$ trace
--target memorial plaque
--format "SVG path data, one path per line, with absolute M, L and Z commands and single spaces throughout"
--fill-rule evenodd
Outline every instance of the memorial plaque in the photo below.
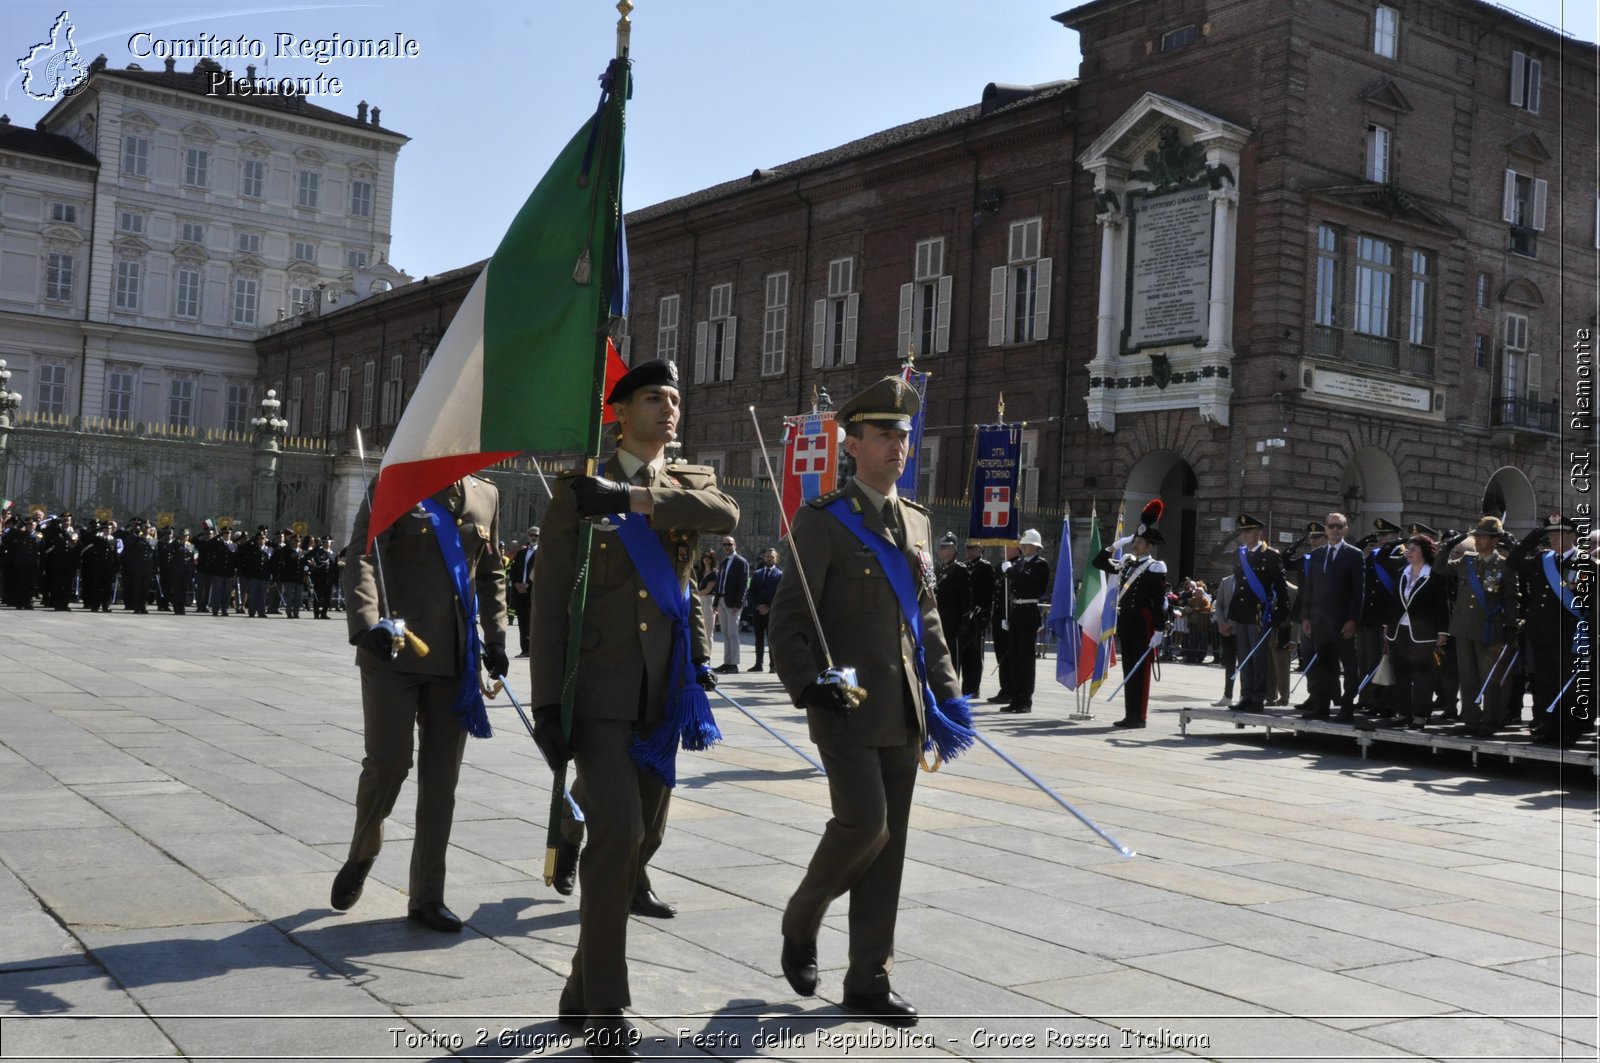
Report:
M 1433 407 L 1433 394 L 1431 389 L 1319 368 L 1314 372 L 1311 388 L 1312 393 L 1367 406 L 1379 405 L 1423 413 L 1431 412 Z
M 1207 189 L 1201 187 L 1148 196 L 1132 194 L 1129 198 L 1131 252 L 1129 258 L 1124 351 L 1132 351 L 1147 347 L 1202 342 L 1208 337 L 1213 213 Z

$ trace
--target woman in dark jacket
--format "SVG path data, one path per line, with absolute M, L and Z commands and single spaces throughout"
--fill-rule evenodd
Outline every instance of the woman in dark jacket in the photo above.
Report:
M 1432 566 L 1437 552 L 1433 538 L 1419 534 L 1406 539 L 1398 551 L 1379 557 L 1379 561 L 1393 574 L 1396 593 L 1385 627 L 1385 649 L 1393 671 L 1396 694 L 1393 715 L 1377 722 L 1380 726 L 1424 728 L 1430 715 L 1450 619 L 1447 574 L 1434 572 Z

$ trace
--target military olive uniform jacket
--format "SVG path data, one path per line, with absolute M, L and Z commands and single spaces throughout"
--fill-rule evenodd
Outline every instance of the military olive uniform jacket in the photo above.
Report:
M 389 600 L 387 615 L 380 607 L 373 557 L 364 553 L 368 535 L 368 507 L 364 501 L 356 517 L 342 579 L 349 636 L 353 643 L 384 615 L 403 617 L 408 628 L 429 646 L 429 655 L 420 658 L 408 647 L 392 661 L 358 649 L 357 664 L 365 668 L 428 676 L 459 676 L 466 665 L 466 608 L 459 602 L 429 517 L 419 503 L 377 537 Z M 498 551 L 498 491 L 492 484 L 469 476 L 432 496 L 454 515 L 472 578 L 471 589 L 476 598 L 483 645 L 505 646 L 507 611 L 504 574 Z
M 1498 645 L 1504 642 L 1511 623 L 1517 618 L 1519 602 L 1517 577 L 1509 569 L 1504 552 L 1496 550 L 1485 556 L 1470 552 L 1460 557 L 1436 561 L 1435 568 L 1446 568 L 1456 579 L 1454 604 L 1448 634 L 1471 644 L 1483 644 L 1486 613 L 1473 590 L 1468 575 L 1468 561 L 1472 563 L 1484 590 L 1484 595 L 1490 611 L 1503 606 L 1495 616 L 1489 632 L 1491 645 Z
M 915 645 L 896 596 L 874 553 L 836 517 L 821 508 L 841 495 L 860 504 L 866 529 L 891 541 L 880 513 L 852 479 L 844 488 L 810 501 L 795 516 L 789 544 L 798 564 L 787 565 L 770 613 L 771 659 L 794 704 L 826 665 L 796 569 L 802 564 L 836 665 L 855 667 L 868 698 L 849 714 L 806 709 L 813 742 L 861 746 L 897 746 L 926 731 L 922 689 L 915 672 Z M 901 498 L 898 502 L 908 547 L 906 553 L 921 610 L 928 683 L 941 701 L 961 694 L 938 613 L 932 573 L 930 526 L 926 510 Z
M 595 522 L 590 553 L 588 591 L 581 635 L 575 706 L 575 718 L 652 721 L 660 718 L 666 702 L 671 669 L 672 624 L 652 599 L 612 524 Z M 542 522 L 541 541 L 534 567 L 533 622 L 530 638 L 534 707 L 560 703 L 566 663 L 569 601 L 576 573 L 580 523 L 569 477 L 556 481 L 553 499 Z M 717 488 L 714 470 L 710 466 L 670 465 L 642 469 L 655 505 L 650 521 L 682 584 L 689 581 L 700 535 L 730 533 L 738 525 L 738 503 Z M 690 602 L 691 654 L 698 660 L 709 659 L 712 650 L 698 603 Z M 615 454 L 605 463 L 601 476 L 623 482 L 629 480 Z

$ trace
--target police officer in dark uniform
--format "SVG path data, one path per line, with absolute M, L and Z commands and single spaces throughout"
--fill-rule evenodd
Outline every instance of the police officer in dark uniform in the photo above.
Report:
M 1041 603 L 1050 591 L 1050 565 L 1040 553 L 1043 543 L 1040 533 L 1035 529 L 1027 529 L 1019 542 L 1020 557 L 1002 566 L 1006 605 L 1006 630 L 1009 646 L 1003 669 L 1002 685 L 1012 700 L 999 711 L 1019 714 L 1032 712 L 1032 698 L 1035 690 L 1037 633 L 1042 623 Z
M 292 530 L 284 529 L 280 534 L 280 544 L 273 552 L 270 563 L 273 579 L 277 583 L 286 619 L 299 619 L 305 585 L 307 566 L 304 551 Z
M 71 513 L 64 513 L 61 517 L 47 524 L 43 538 L 43 571 L 46 599 L 55 611 L 69 611 L 73 589 L 73 581 L 77 571 L 79 542 Z
M 338 581 L 337 557 L 326 538 L 318 538 L 306 557 L 313 596 L 314 618 L 323 619 L 328 618 L 333 589 Z
M 258 527 L 252 538 L 239 546 L 234 555 L 237 573 L 241 581 L 241 594 L 245 597 L 248 615 L 253 618 L 266 618 L 266 611 L 272 551 L 267 541 L 267 530 L 264 525 Z
M 1548 517 L 1511 550 L 1505 565 L 1525 577 L 1522 616 L 1528 635 L 1526 645 L 1533 698 L 1531 733 L 1536 742 L 1568 748 L 1595 727 L 1592 710 L 1574 694 L 1579 632 L 1578 622 L 1591 614 L 1596 589 L 1594 560 L 1583 556 L 1574 545 L 1576 524 L 1556 512 Z
M 1384 656 L 1384 625 L 1396 602 L 1396 591 L 1388 570 L 1378 563 L 1394 546 L 1402 529 L 1384 518 L 1378 516 L 1373 523 L 1374 531 L 1356 544 L 1363 554 L 1363 593 L 1357 636 L 1357 669 L 1366 685 L 1358 700 L 1358 706 L 1363 713 L 1379 716 L 1389 715 L 1392 687 L 1368 681 Z
M 974 614 L 959 647 L 959 668 L 964 696 L 978 698 L 983 671 L 985 637 L 992 624 L 995 594 L 995 572 L 993 564 L 983 555 L 982 546 L 970 541 L 966 545 L 966 565 L 971 583 Z
M 124 610 L 140 614 L 146 614 L 150 591 L 151 575 L 154 568 L 154 549 L 145 534 L 145 520 L 136 516 L 129 519 L 127 526 L 117 537 L 121 545 L 121 567 Z
M 966 565 L 956 558 L 957 540 L 953 532 L 946 532 L 939 542 L 935 568 L 936 582 L 936 597 L 941 623 L 948 645 L 954 650 L 965 638 L 969 625 L 975 623 L 971 577 Z M 952 656 L 958 678 L 961 674 L 961 660 L 954 652 Z
M 1265 524 L 1248 514 L 1241 514 L 1236 520 L 1236 532 L 1223 544 L 1219 554 L 1232 557 L 1235 582 L 1227 619 L 1233 628 L 1240 667 L 1240 701 L 1231 707 L 1232 711 L 1260 712 L 1265 708 L 1269 662 L 1267 647 L 1261 644 L 1264 636 L 1288 620 L 1289 601 L 1282 554 L 1264 543 Z M 1234 539 L 1240 540 L 1237 547 L 1230 546 Z
M 1144 506 L 1135 533 L 1104 547 L 1090 562 L 1097 568 L 1119 577 L 1117 600 L 1117 651 L 1121 658 L 1125 706 L 1123 718 L 1112 725 L 1124 728 L 1145 728 L 1147 721 L 1150 682 L 1156 656 L 1164 639 L 1169 583 L 1166 564 L 1153 556 L 1152 549 L 1165 541 L 1157 525 L 1164 507 L 1158 498 Z M 1114 560 L 1113 551 L 1128 546 L 1128 553 Z
M 120 560 L 114 535 L 114 522 L 102 519 L 97 526 L 97 530 L 80 553 L 80 592 L 83 601 L 90 611 L 109 612 Z
M 38 587 L 43 543 L 38 527 L 39 522 L 36 514 L 31 513 L 4 535 L 4 552 L 6 575 L 6 591 L 13 606 L 19 609 L 32 610 Z
M 162 528 L 162 537 L 157 548 L 158 577 L 173 614 L 179 616 L 185 615 L 190 599 L 190 593 L 195 561 L 195 550 L 190 540 L 189 529 L 183 529 L 177 535 L 173 535 L 171 526 Z

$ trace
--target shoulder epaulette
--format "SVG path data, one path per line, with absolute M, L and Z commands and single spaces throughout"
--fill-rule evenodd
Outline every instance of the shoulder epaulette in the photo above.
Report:
M 691 473 L 715 476 L 716 472 L 714 466 L 695 464 L 669 464 L 664 467 L 664 471 L 672 473 Z
M 1158 559 L 1153 561 L 1150 566 L 1149 571 L 1153 573 L 1162 574 L 1167 573 L 1167 567 L 1164 562 Z
M 841 487 L 810 500 L 809 499 L 807 504 L 816 508 L 823 508 L 837 499 L 844 496 L 846 490 Z
M 931 512 L 926 507 L 902 496 L 898 497 L 902 504 L 907 506 L 912 509 L 927 515 Z

